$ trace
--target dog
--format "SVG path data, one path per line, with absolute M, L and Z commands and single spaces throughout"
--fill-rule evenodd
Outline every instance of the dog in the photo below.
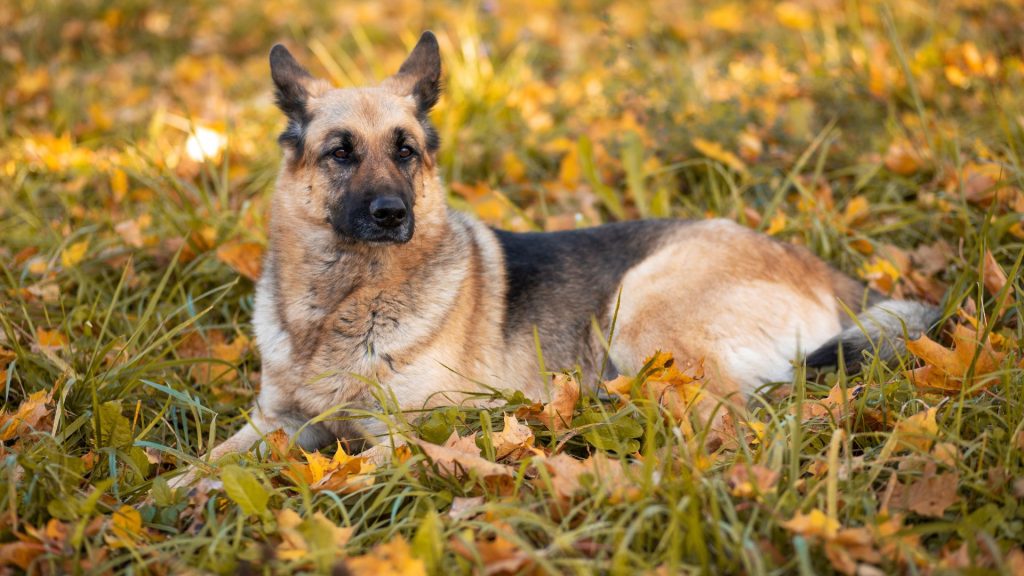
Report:
M 426 31 L 397 72 L 377 86 L 339 89 L 310 75 L 281 44 L 270 50 L 270 67 L 278 105 L 288 122 L 279 140 L 284 155 L 270 209 L 270 243 L 256 291 L 253 325 L 262 359 L 262 387 L 248 424 L 210 452 L 211 459 L 252 448 L 266 433 L 281 429 L 308 451 L 341 439 L 379 441 L 389 430 L 371 415 L 382 409 L 378 386 L 404 411 L 470 401 L 489 388 L 519 390 L 532 399 L 544 399 L 549 392 L 544 370 L 577 369 L 585 383 L 618 373 L 636 374 L 654 351 L 670 351 L 679 363 L 703 363 L 707 392 L 737 406 L 765 383 L 791 380 L 795 362 L 803 353 L 808 367 L 835 365 L 840 355 L 854 369 L 866 349 L 886 358 L 898 353 L 903 338 L 928 330 L 938 311 L 918 302 L 888 300 L 826 264 L 802 247 L 778 241 L 727 220 L 655 220 L 613 223 L 586 229 L 547 233 L 514 233 L 491 228 L 447 206 L 436 157 L 440 142 L 428 115 L 440 97 L 441 59 L 436 36 Z M 178 478 L 177 485 L 192 481 L 192 473 Z M 344 419 L 321 415 L 344 412 Z

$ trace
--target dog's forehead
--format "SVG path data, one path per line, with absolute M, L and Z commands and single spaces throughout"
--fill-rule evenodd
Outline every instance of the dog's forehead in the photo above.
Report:
M 311 117 L 308 132 L 314 139 L 319 138 L 332 131 L 342 129 L 371 134 L 382 130 L 396 127 L 417 128 L 419 124 L 416 117 L 416 103 L 411 97 L 397 95 L 393 92 L 379 87 L 332 89 L 313 100 L 310 106 Z

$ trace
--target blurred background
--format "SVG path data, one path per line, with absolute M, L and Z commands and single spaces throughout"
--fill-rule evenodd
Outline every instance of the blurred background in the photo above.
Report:
M 877 2 L 871 0 L 582 2 L 235 1 L 231 2 L 6 1 L 0 9 L 0 85 L 2 101 L 0 169 L 9 186 L 57 178 L 65 209 L 60 225 L 131 217 L 135 201 L 155 216 L 164 201 L 201 206 L 188 216 L 214 224 L 219 236 L 231 235 L 219 212 L 240 210 L 257 222 L 277 165 L 275 136 L 283 121 L 273 106 L 266 55 L 273 42 L 284 42 L 309 69 L 340 86 L 371 84 L 394 72 L 422 29 L 438 33 L 445 62 L 445 95 L 433 116 L 443 136 L 442 165 L 456 204 L 474 209 L 484 220 L 517 229 L 556 229 L 610 219 L 714 213 L 769 220 L 787 208 L 772 198 L 788 176 L 825 176 L 806 187 L 830 186 L 834 197 L 851 196 L 879 185 L 897 194 L 941 193 L 956 186 L 956 177 L 943 171 L 974 161 L 994 160 L 1020 139 L 1024 8 L 1016 1 L 961 0 Z M 260 226 L 243 227 L 259 241 Z M 194 225 L 177 221 L 179 232 Z
M 276 139 L 285 122 L 273 103 L 267 56 L 272 44 L 283 41 L 310 70 L 339 86 L 366 85 L 392 75 L 424 29 L 434 30 L 442 46 L 445 92 L 433 115 L 442 137 L 440 161 L 453 205 L 497 226 L 518 230 L 557 230 L 640 217 L 730 217 L 788 242 L 799 243 L 881 292 L 939 303 L 977 328 L 1008 309 L 992 297 L 1015 293 L 1000 270 L 1019 270 L 1024 238 L 1024 2 L 1017 0 L 582 1 L 452 2 L 281 0 L 5 0 L 0 3 L 0 449 L 0 573 L 12 562 L 25 569 L 35 556 L 12 556 L 19 549 L 69 559 L 57 572 L 113 569 L 143 543 L 146 556 L 234 574 L 239 539 L 225 530 L 262 529 L 240 512 L 172 498 L 136 510 L 155 476 L 205 452 L 210 441 L 241 425 L 260 383 L 260 361 L 249 337 L 253 287 L 266 243 L 267 210 L 280 155 Z M 722 465 L 713 477 L 664 469 L 687 488 L 665 492 L 677 516 L 644 532 L 651 556 L 635 555 L 617 565 L 626 571 L 679 558 L 731 574 L 742 566 L 727 549 L 734 538 L 766 538 L 744 550 L 769 566 L 783 566 L 808 549 L 793 547 L 779 520 L 836 487 L 821 490 L 829 426 L 792 426 L 787 406 L 801 406 L 803 392 L 773 415 L 769 434 L 756 440 L 778 473 L 792 451 L 778 506 L 741 504 L 751 524 L 735 524 Z M 949 426 L 962 441 L 963 502 L 912 530 L 930 546 L 930 557 L 911 545 L 911 572 L 967 541 L 1017 548 L 1024 528 L 1008 485 L 1019 467 L 1021 395 L 981 389 Z M 874 523 L 878 484 L 906 462 L 888 458 L 891 443 L 872 426 L 900 414 L 930 417 L 929 437 L 937 431 L 935 399 L 922 400 L 911 381 L 877 365 L 859 405 L 884 416 L 857 418 L 856 441 L 871 465 L 843 481 L 842 513 L 856 525 Z M 349 515 L 332 494 L 316 501 L 344 526 L 358 526 L 350 552 L 417 530 L 417 510 L 442 509 L 430 499 L 453 493 L 435 483 L 377 498 L 408 479 L 380 482 L 369 513 Z M 609 511 L 597 496 L 584 520 L 587 554 L 601 538 L 631 556 L 622 524 L 599 524 Z M 1021 306 L 1016 303 L 995 345 L 1019 351 Z M 717 513 L 705 521 L 675 505 L 692 497 Z M 652 498 L 618 510 L 628 522 L 643 521 Z M 116 508 L 113 541 L 96 524 Z M 284 489 L 286 507 L 307 510 L 309 502 Z M 959 566 L 975 566 L 965 543 L 957 551 Z M 247 541 L 246 557 L 258 562 L 266 550 Z M 823 399 L 833 382 L 806 385 Z M 544 547 L 546 528 L 525 530 Z M 955 493 L 958 483 L 934 480 Z

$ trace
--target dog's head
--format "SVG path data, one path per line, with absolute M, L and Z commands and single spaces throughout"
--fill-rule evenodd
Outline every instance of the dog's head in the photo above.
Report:
M 405 243 L 412 239 L 418 220 L 422 226 L 438 220 L 438 211 L 444 209 L 443 195 L 436 183 L 436 152 L 439 146 L 438 136 L 427 115 L 439 98 L 441 65 L 437 39 L 426 31 L 397 73 L 376 87 L 334 89 L 325 81 L 312 77 L 281 44 L 270 51 L 270 64 L 278 105 L 289 121 L 279 139 L 285 154 L 278 191 L 288 212 L 318 226 L 329 226 L 342 241 L 353 243 Z

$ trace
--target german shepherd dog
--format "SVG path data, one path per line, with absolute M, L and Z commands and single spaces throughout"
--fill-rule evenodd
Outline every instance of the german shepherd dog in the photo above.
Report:
M 919 303 L 887 300 L 825 264 L 802 247 L 782 243 L 727 220 L 664 220 L 625 222 L 565 232 L 515 233 L 493 229 L 448 206 L 437 163 L 439 136 L 427 116 L 440 97 L 441 61 L 436 36 L 426 31 L 396 74 L 376 86 L 338 89 L 310 75 L 281 44 L 270 50 L 270 65 L 278 105 L 288 120 L 279 141 L 284 154 L 270 211 L 270 244 L 256 292 L 254 326 L 263 365 L 261 390 L 249 424 L 211 451 L 211 458 L 250 449 L 265 434 L 281 428 L 310 451 L 339 439 L 372 441 L 386 436 L 387 427 L 375 419 L 316 417 L 333 412 L 370 414 L 381 409 L 378 385 L 405 411 L 465 402 L 489 387 L 522 391 L 527 397 L 542 401 L 548 393 L 535 338 L 539 339 L 546 370 L 578 369 L 584 382 L 596 382 L 606 355 L 614 372 L 636 374 L 655 351 L 670 351 L 679 363 L 703 363 L 707 394 L 739 406 L 764 383 L 790 380 L 796 358 L 805 353 L 808 367 L 834 365 L 840 353 L 853 368 L 867 349 L 887 358 L 900 350 L 902 338 L 925 331 L 937 317 L 935 309 Z M 195 475 L 189 472 L 174 484 L 188 483 Z

